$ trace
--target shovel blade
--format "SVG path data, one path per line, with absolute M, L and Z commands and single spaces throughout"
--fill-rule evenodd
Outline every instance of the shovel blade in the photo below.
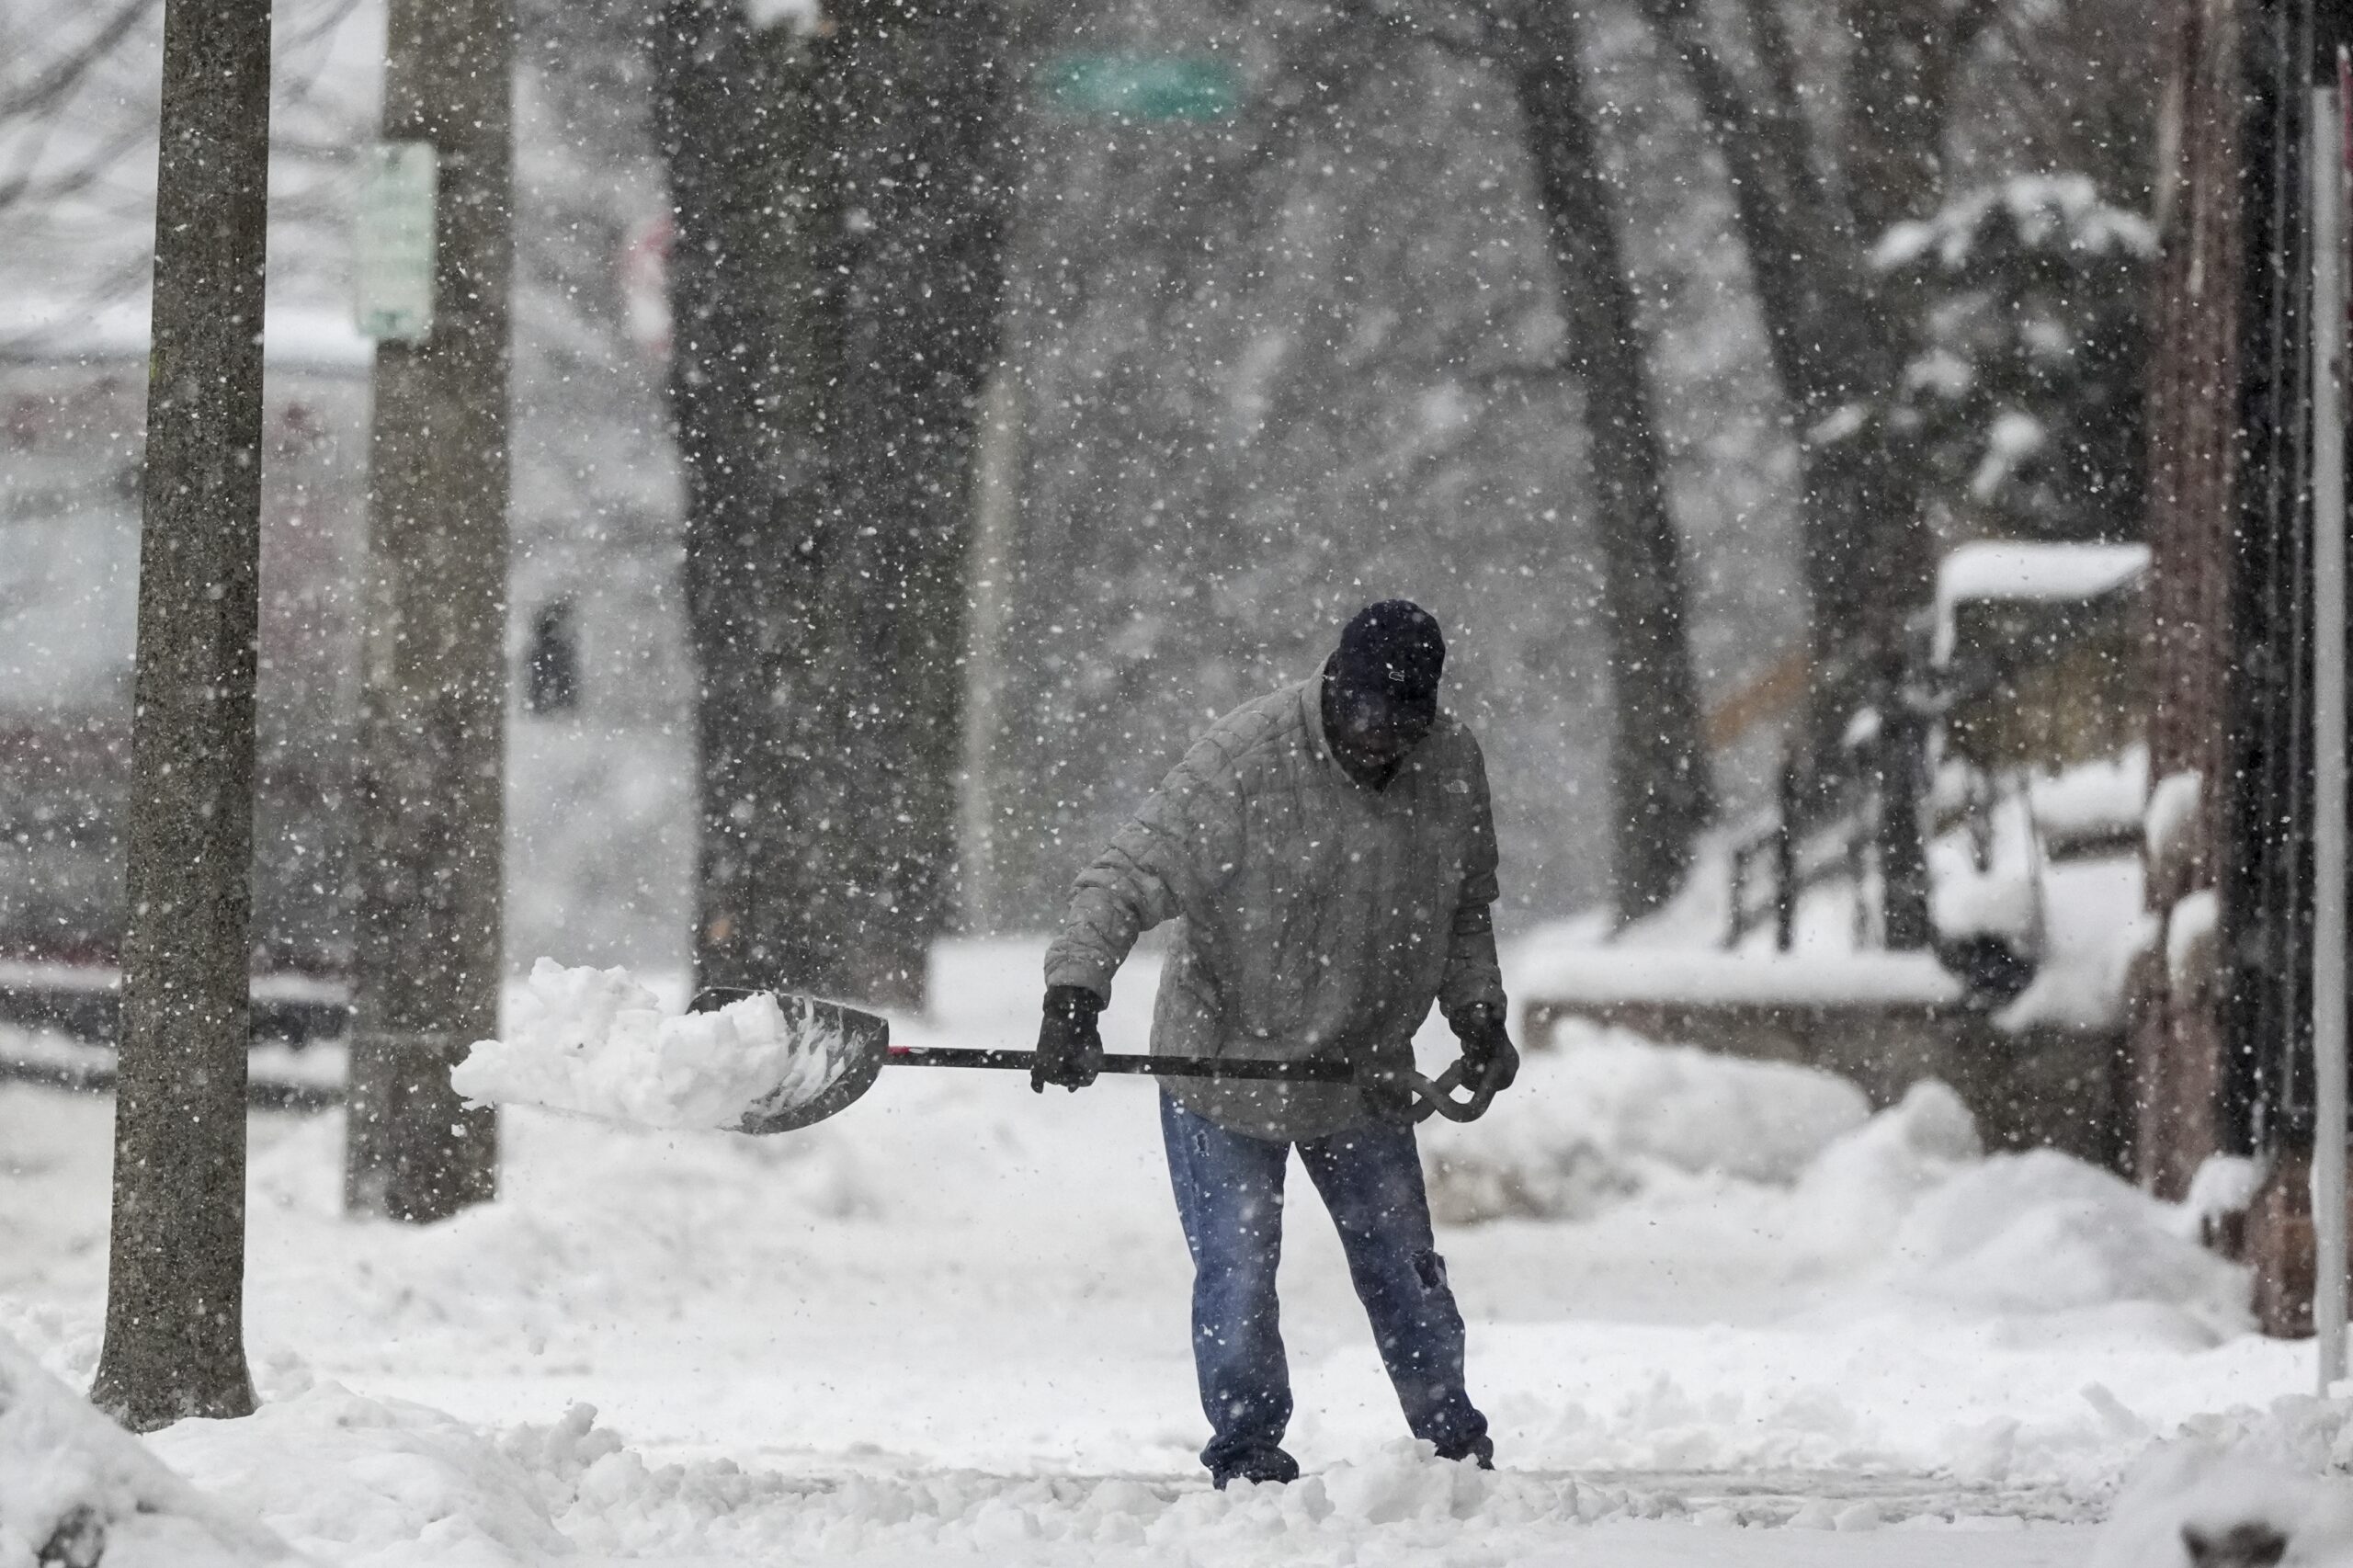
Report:
M 876 1082 L 891 1046 L 888 1020 L 875 1014 L 832 1001 L 781 992 L 771 992 L 788 1017 L 801 1020 L 805 1028 L 837 1034 L 839 1044 L 835 1048 L 840 1069 L 824 1089 L 813 1096 L 799 1096 L 786 1085 L 750 1104 L 734 1131 L 752 1135 L 764 1135 L 801 1129 L 830 1118 L 860 1098 Z M 750 990 L 717 987 L 701 990 L 688 1006 L 691 1012 L 711 1012 L 758 993 Z

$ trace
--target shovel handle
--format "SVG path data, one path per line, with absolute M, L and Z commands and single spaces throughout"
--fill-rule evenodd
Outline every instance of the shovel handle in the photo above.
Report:
M 1235 1080 L 1267 1080 L 1346 1084 L 1358 1082 L 1355 1071 L 1349 1063 L 1327 1060 L 1290 1061 L 1153 1054 L 1108 1053 L 1100 1060 L 1099 1072 L 1108 1074 Z M 1483 1085 L 1464 1099 L 1456 1096 L 1468 1076 L 1467 1064 L 1458 1060 L 1434 1082 L 1415 1073 L 1404 1079 L 1415 1098 L 1411 1119 L 1420 1123 L 1435 1114 L 1453 1122 L 1469 1122 L 1483 1115 L 1494 1096 L 1494 1089 Z M 992 1069 L 1028 1072 L 1034 1066 L 1034 1051 L 1017 1050 L 892 1047 L 882 1059 L 889 1065 Z
M 1148 1075 L 1334 1083 L 1352 1083 L 1354 1071 L 1347 1062 L 1317 1060 L 1293 1061 L 1124 1053 L 1104 1055 L 1099 1065 L 1102 1073 Z M 1031 1051 L 918 1047 L 892 1047 L 883 1059 L 890 1065 L 997 1069 L 1028 1072 L 1035 1065 Z
M 1413 1119 L 1417 1124 L 1435 1113 L 1447 1120 L 1461 1123 L 1476 1120 L 1485 1113 L 1496 1091 L 1484 1084 L 1474 1089 L 1467 1098 L 1456 1098 L 1456 1091 L 1462 1087 L 1469 1075 L 1468 1063 L 1458 1059 L 1434 1083 L 1415 1073 L 1408 1080 L 1416 1100 Z

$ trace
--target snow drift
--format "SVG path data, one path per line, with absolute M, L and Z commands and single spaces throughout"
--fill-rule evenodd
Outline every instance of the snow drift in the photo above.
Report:
M 363 1397 L 332 1381 L 318 1381 L 268 1402 L 254 1415 L 236 1421 L 189 1420 L 176 1424 L 150 1439 L 160 1452 L 217 1495 L 236 1500 L 319 1560 L 335 1564 L 449 1563 L 486 1568 L 540 1563 L 575 1550 L 551 1519 L 550 1488 L 532 1464 L 532 1433 L 500 1439 L 444 1413 L 406 1401 Z
M 1401 1438 L 1293 1484 L 1211 1492 L 1203 1482 L 1127 1476 L 1009 1476 L 963 1470 L 816 1478 L 745 1468 L 722 1457 L 655 1463 L 601 1422 L 594 1406 L 575 1403 L 552 1424 L 524 1424 L 490 1437 L 426 1406 L 363 1397 L 322 1382 L 237 1423 L 187 1422 L 164 1434 L 163 1446 L 192 1473 L 255 1507 L 326 1561 L 404 1568 L 426 1562 L 518 1568 L 579 1553 L 595 1559 L 733 1563 L 959 1561 L 1146 1565 L 1173 1562 L 1478 1564 L 1538 1552 L 1562 1530 L 1691 1517 L 1674 1493 L 1554 1475 L 1513 1475 L 1437 1460 L 1427 1444 Z M 1761 1524 L 1788 1510 L 1767 1501 L 1750 1510 Z
M 1430 1121 L 1420 1131 L 1438 1217 L 1461 1223 L 1506 1215 L 1560 1219 L 1585 1216 L 1665 1172 L 1715 1173 L 1749 1181 L 1788 1182 L 1839 1136 L 1860 1127 L 1870 1116 L 1868 1102 L 1853 1083 L 1823 1071 L 1783 1063 L 1739 1060 L 1684 1047 L 1658 1047 L 1623 1031 L 1573 1031 L 1564 1050 L 1531 1053 L 1514 1089 L 1497 1097 L 1487 1115 L 1472 1125 Z
M 2047 1149 L 1998 1154 L 1961 1171 L 1919 1199 L 1893 1238 L 1892 1273 L 1904 1288 L 1937 1299 L 1995 1312 L 2048 1313 L 2134 1301 L 2176 1306 L 2220 1335 L 2245 1326 L 2245 1271 L 2178 1233 L 2174 1209 L 2103 1171 Z
M 1574 1028 L 1562 1032 L 1563 1048 L 1531 1054 L 1518 1085 L 1478 1124 L 1429 1124 L 1422 1133 L 1436 1213 L 1457 1224 L 1508 1218 L 1589 1221 L 1618 1206 L 1666 1209 L 1702 1199 L 1740 1206 L 1778 1244 L 1820 1267 L 1858 1269 L 1881 1290 L 1977 1316 L 2052 1316 L 2138 1304 L 2165 1312 L 2187 1341 L 2210 1343 L 2247 1327 L 2245 1271 L 2197 1245 L 2181 1207 L 2160 1202 L 2108 1172 L 2050 1150 L 1986 1153 L 1971 1115 L 1951 1089 L 1932 1080 L 1916 1084 L 1900 1103 L 1875 1114 L 1854 1084 L 1818 1069 L 1652 1044 L 1626 1032 Z
M 2231 1568 L 2279 1562 L 2292 1568 L 2353 1568 L 2353 1480 L 2304 1474 L 2253 1453 L 2188 1441 L 2159 1446 L 2134 1469 L 2100 1538 L 2089 1568 Z
M 204 1495 L 166 1468 L 145 1447 L 41 1369 L 9 1339 L 0 1335 L 0 1568 L 243 1568 L 300 1562 L 284 1541 L 258 1523 Z

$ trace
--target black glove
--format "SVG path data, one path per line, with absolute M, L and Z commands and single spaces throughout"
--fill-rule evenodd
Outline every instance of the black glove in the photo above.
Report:
M 1512 1085 L 1519 1067 L 1519 1053 L 1509 1038 L 1502 1009 L 1483 1003 L 1465 1007 L 1449 1020 L 1461 1044 L 1466 1086 L 1473 1092 L 1499 1092 Z
M 1031 1074 L 1032 1090 L 1040 1093 L 1048 1083 L 1073 1090 L 1092 1084 L 1100 1074 L 1104 1050 L 1096 1019 L 1107 1004 L 1104 998 L 1084 986 L 1054 985 L 1048 987 L 1044 1000 L 1043 1016 Z

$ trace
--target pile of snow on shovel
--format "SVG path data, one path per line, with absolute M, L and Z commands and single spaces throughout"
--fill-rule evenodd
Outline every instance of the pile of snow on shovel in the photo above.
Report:
M 525 1103 L 614 1120 L 665 1129 L 735 1129 L 754 1104 L 777 1107 L 804 1104 L 835 1083 L 847 1063 L 838 1024 L 803 1000 L 758 992 L 711 1012 L 671 1014 L 624 970 L 563 966 L 541 957 L 520 992 L 510 998 L 506 1039 L 478 1041 L 451 1074 L 451 1084 L 470 1103 Z

